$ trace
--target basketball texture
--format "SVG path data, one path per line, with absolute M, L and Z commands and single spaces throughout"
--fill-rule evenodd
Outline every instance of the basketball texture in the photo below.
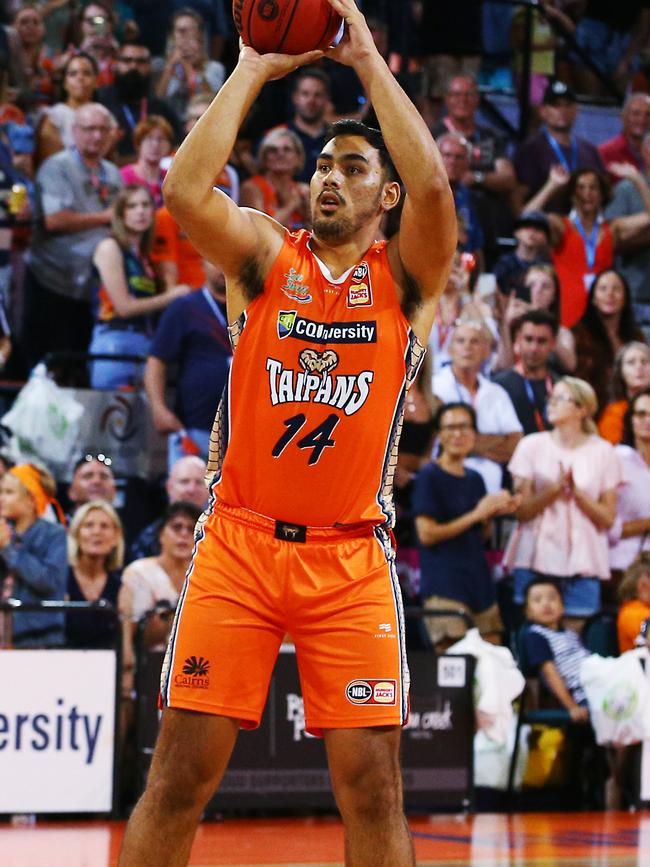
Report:
M 245 44 L 249 45 L 262 54 L 267 53 L 300 54 L 312 50 L 329 48 L 335 38 L 342 24 L 342 19 L 325 0 L 233 0 L 233 16 L 236 27 Z

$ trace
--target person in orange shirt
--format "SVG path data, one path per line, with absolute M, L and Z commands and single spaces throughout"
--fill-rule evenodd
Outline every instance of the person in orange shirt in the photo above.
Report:
M 156 211 L 154 229 L 154 237 L 151 257 L 159 277 L 167 289 L 180 284 L 188 285 L 192 289 L 200 289 L 207 280 L 203 265 L 203 258 L 189 240 L 186 234 L 180 227 L 167 208 L 164 206 Z M 215 186 L 231 197 L 235 202 L 239 202 L 239 178 L 232 166 L 226 165 L 215 180 Z M 202 94 L 189 101 L 185 130 L 187 135 L 210 105 L 211 99 Z M 161 166 L 167 171 L 173 159 L 173 155 L 161 161 Z
M 650 387 L 650 347 L 639 341 L 631 341 L 619 349 L 615 359 L 610 388 L 610 401 L 604 408 L 598 424 L 599 435 L 616 445 L 622 441 L 624 429 L 624 418 L 632 398 Z
M 161 678 L 162 725 L 146 788 L 129 821 L 119 864 L 123 867 L 186 863 L 199 817 L 222 777 L 240 729 L 258 726 L 273 668 L 285 633 L 291 634 L 299 662 L 307 731 L 324 737 L 333 789 L 344 823 L 347 864 L 414 865 L 413 845 L 403 811 L 399 756 L 400 728 L 408 713 L 408 684 L 401 603 L 390 536 L 393 475 L 406 396 L 424 355 L 438 299 L 446 284 L 458 238 L 454 202 L 440 154 L 422 118 L 389 71 L 354 0 L 326 0 L 346 20 L 346 36 L 327 55 L 355 70 L 373 103 L 382 133 L 351 120 L 332 125 L 309 186 L 313 231 L 290 232 L 266 214 L 237 206 L 213 186 L 214 175 L 225 165 L 247 112 L 264 84 L 322 56 L 316 50 L 300 56 L 262 55 L 243 45 L 235 70 L 178 151 L 163 188 L 169 209 L 197 248 L 222 268 L 226 278 L 227 308 L 235 348 L 230 375 L 212 435 L 210 462 L 211 505 L 198 527 L 195 553 L 181 595 Z M 400 203 L 398 172 L 406 190 L 399 231 L 388 241 L 378 241 L 383 217 Z
M 641 553 L 626 571 L 623 579 L 618 589 L 618 594 L 621 605 L 617 619 L 617 630 L 619 649 L 621 653 L 633 649 L 643 621 L 650 617 L 650 556 Z

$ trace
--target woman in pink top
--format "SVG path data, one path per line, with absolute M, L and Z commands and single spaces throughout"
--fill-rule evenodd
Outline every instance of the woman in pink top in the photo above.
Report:
M 632 398 L 624 422 L 623 442 L 615 448 L 622 465 L 624 480 L 620 493 L 616 519 L 609 532 L 611 577 L 616 581 L 642 551 L 650 551 L 650 388 Z
M 170 154 L 174 143 L 174 137 L 172 127 L 164 117 L 156 115 L 150 115 L 138 123 L 134 129 L 133 138 L 137 154 L 137 159 L 135 163 L 128 164 L 119 170 L 125 185 L 134 184 L 147 187 L 152 195 L 156 208 L 163 207 L 162 186 L 166 172 L 161 166 L 161 160 Z
M 607 531 L 615 521 L 618 487 L 622 479 L 621 467 L 613 446 L 598 436 L 593 419 L 597 406 L 594 390 L 585 381 L 567 376 L 555 384 L 548 402 L 547 417 L 554 430 L 529 435 L 519 442 L 508 467 L 514 479 L 515 492 L 522 495 L 522 503 L 516 513 L 519 524 L 508 545 L 503 561 L 513 574 L 515 586 L 515 601 L 522 604 L 527 584 L 538 574 L 550 576 L 561 583 L 567 617 L 579 622 L 600 609 L 600 582 L 610 578 Z

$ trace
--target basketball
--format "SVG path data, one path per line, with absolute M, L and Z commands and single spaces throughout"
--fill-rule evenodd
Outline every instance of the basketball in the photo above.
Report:
M 246 45 L 250 45 L 261 54 L 268 53 L 279 53 L 296 55 L 317 49 L 324 50 L 330 46 L 341 28 L 342 19 L 325 0 L 233 0 L 233 16 L 236 27 Z

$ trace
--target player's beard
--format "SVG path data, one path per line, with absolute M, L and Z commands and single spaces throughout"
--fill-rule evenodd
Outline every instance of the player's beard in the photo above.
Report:
M 351 237 L 377 215 L 382 195 L 380 190 L 374 203 L 365 210 L 352 217 L 331 215 L 331 216 L 318 215 L 313 219 L 312 228 L 315 235 L 329 241 L 340 241 Z

